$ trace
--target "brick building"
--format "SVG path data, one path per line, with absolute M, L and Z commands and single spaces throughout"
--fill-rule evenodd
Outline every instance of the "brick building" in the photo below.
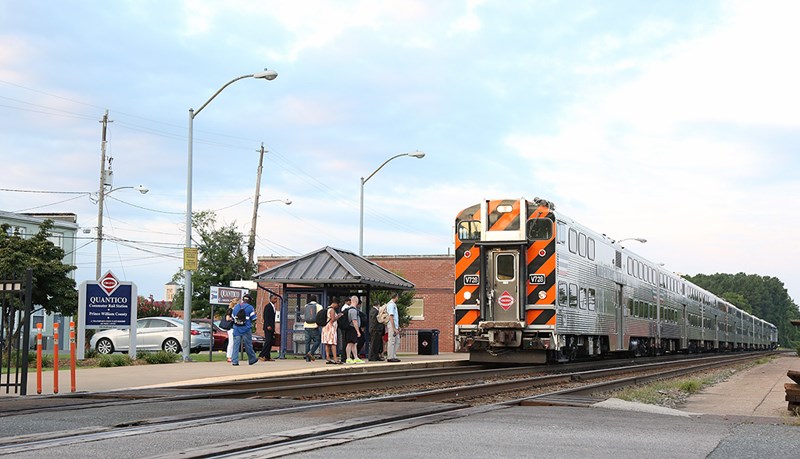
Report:
M 409 329 L 439 329 L 439 352 L 452 352 L 454 348 L 453 297 L 454 273 L 454 257 L 450 255 L 399 255 L 397 256 L 375 256 L 365 257 L 370 261 L 402 277 L 415 285 L 415 301 L 410 310 L 412 318 Z M 294 259 L 292 257 L 258 257 L 258 273 Z M 282 286 L 263 283 L 260 285 L 277 291 Z M 261 307 L 263 299 L 259 298 L 258 302 Z

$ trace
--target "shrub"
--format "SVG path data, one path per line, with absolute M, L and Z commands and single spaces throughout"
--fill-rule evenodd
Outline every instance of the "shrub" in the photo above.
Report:
M 178 359 L 179 355 L 171 352 L 163 351 L 156 352 L 152 352 L 144 353 L 142 355 L 143 360 L 150 364 L 161 364 L 174 363 Z
M 98 366 L 103 367 L 127 366 L 132 364 L 132 359 L 126 354 L 113 354 L 111 355 L 102 355 L 98 362 Z
M 692 394 L 698 392 L 703 387 L 703 383 L 699 380 L 695 379 L 689 379 L 691 380 L 682 381 L 679 385 L 679 389 L 687 393 Z

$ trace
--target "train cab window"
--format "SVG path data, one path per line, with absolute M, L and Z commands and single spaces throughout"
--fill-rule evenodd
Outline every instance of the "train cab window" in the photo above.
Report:
M 458 236 L 459 240 L 464 241 L 475 241 L 480 240 L 481 232 L 481 225 L 480 221 L 461 221 L 458 226 Z
M 529 240 L 548 240 L 552 238 L 553 224 L 551 220 L 546 218 L 536 218 L 527 221 L 527 236 Z
M 567 286 L 566 282 L 559 282 L 558 287 L 558 303 L 560 307 L 566 307 L 568 303 Z
M 587 255 L 589 260 L 594 260 L 595 258 L 595 242 L 593 238 L 588 238 Z
M 513 281 L 516 277 L 516 258 L 514 254 L 510 253 L 501 253 L 496 255 L 495 270 L 495 276 L 498 281 Z
M 578 239 L 577 231 L 575 230 L 570 228 L 569 231 L 569 251 L 573 253 L 577 253 Z
M 588 309 L 592 311 L 596 310 L 596 293 L 595 289 L 589 287 L 588 292 Z
M 581 309 L 587 309 L 588 301 L 587 292 L 585 287 L 581 287 L 580 290 L 580 300 L 579 304 Z
M 578 305 L 578 288 L 576 284 L 569 283 L 569 303 L 570 307 L 577 307 Z
M 578 252 L 581 257 L 585 257 L 586 255 L 587 236 L 583 233 L 580 233 L 579 236 Z

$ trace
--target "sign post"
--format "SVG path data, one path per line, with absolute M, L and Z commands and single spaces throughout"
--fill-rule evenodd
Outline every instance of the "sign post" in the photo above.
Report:
M 85 330 L 103 328 L 129 328 L 129 354 L 132 359 L 136 359 L 137 288 L 133 282 L 121 282 L 109 271 L 95 282 L 85 281 L 79 287 L 78 322 L 78 359 L 83 360 L 85 356 Z

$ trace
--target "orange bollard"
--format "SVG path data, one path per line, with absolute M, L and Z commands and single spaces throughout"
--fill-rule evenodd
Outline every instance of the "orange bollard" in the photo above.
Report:
M 70 359 L 71 381 L 71 392 L 76 392 L 76 344 L 75 329 L 75 325 L 74 321 L 70 321 Z
M 53 378 L 54 388 L 54 393 L 57 394 L 58 393 L 59 359 L 59 324 L 54 322 L 53 326 L 54 340 L 54 354 L 53 358 L 54 372 Z
M 37 394 L 42 394 L 42 325 L 40 322 L 37 326 Z

